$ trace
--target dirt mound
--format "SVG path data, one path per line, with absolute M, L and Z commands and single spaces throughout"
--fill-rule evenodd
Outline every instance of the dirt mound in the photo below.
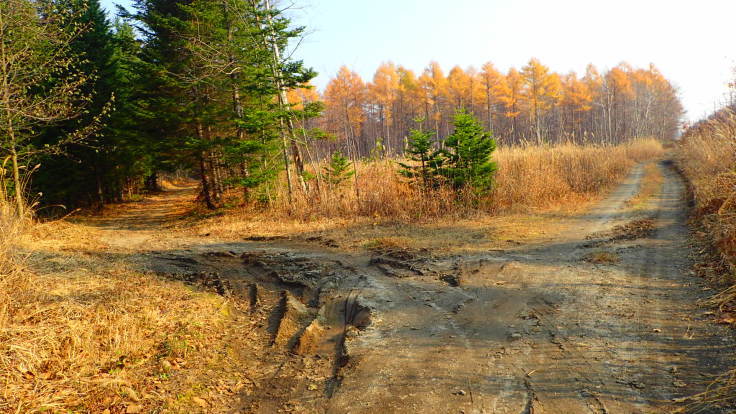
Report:
M 522 266 L 516 261 L 502 261 L 490 260 L 481 258 L 474 260 L 453 260 L 451 268 L 447 271 L 441 271 L 439 277 L 440 280 L 454 287 L 462 286 L 467 287 L 490 287 L 503 285 L 512 280 L 518 279 L 518 273 L 522 270 Z
M 279 311 L 281 314 L 278 320 L 278 326 L 275 333 L 273 341 L 273 346 L 284 347 L 288 349 L 293 348 L 299 338 L 299 333 L 303 328 L 313 317 L 313 313 L 302 303 L 286 290 L 282 294 L 282 298 Z
M 655 229 L 655 221 L 651 218 L 645 218 L 632 221 L 623 225 L 619 225 L 614 227 L 609 231 L 601 233 L 592 233 L 585 238 L 591 241 L 581 246 L 585 248 L 597 247 L 622 241 L 626 241 L 639 239 L 647 237 L 651 235 Z
M 330 238 L 326 238 L 322 236 L 310 236 L 305 238 L 306 241 L 311 242 L 315 242 L 327 247 L 336 248 L 340 247 L 336 240 Z
M 269 241 L 284 240 L 288 238 L 285 236 L 277 235 L 273 236 L 257 235 L 253 235 L 249 236 L 242 238 L 247 241 Z
M 240 257 L 244 266 L 256 274 L 264 275 L 277 280 L 287 285 L 298 285 L 313 289 L 323 289 L 327 286 L 336 286 L 346 273 L 340 264 L 333 261 L 325 261 L 306 256 L 299 256 L 289 252 L 272 253 L 257 251 L 255 252 L 243 252 Z

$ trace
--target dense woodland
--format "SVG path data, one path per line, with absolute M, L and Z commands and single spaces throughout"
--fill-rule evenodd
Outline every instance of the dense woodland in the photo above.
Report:
M 380 65 L 371 83 L 365 81 L 343 66 L 322 93 L 309 85 L 316 73 L 286 52 L 303 35 L 303 28 L 295 28 L 281 9 L 267 0 L 135 0 L 133 10 L 118 10 L 118 17 L 111 23 L 97 0 L 8 0 L 0 4 L 0 134 L 3 156 L 3 190 L 16 199 L 22 212 L 24 199 L 40 203 L 45 214 L 59 214 L 73 207 L 101 207 L 146 190 L 156 190 L 160 173 L 184 170 L 199 182 L 201 202 L 209 208 L 221 207 L 235 193 L 244 203 L 270 203 L 284 185 L 290 198 L 295 191 L 308 196 L 312 189 L 351 177 L 350 166 L 359 160 L 410 155 L 416 159 L 417 143 L 410 136 L 426 139 L 425 155 L 437 160 L 435 175 L 455 184 L 459 173 L 459 148 L 484 148 L 479 170 L 491 175 L 490 158 L 496 143 L 504 146 L 563 142 L 613 144 L 643 136 L 669 138 L 675 135 L 682 110 L 675 89 L 656 68 L 638 69 L 622 64 L 602 74 L 591 65 L 583 76 L 555 74 L 534 58 L 523 68 L 501 73 L 489 62 L 479 70 L 454 67 L 446 77 L 438 64 L 432 63 L 420 74 L 390 63 Z M 460 116 L 467 131 L 454 131 Z M 326 160 L 332 165 L 325 168 L 316 165 Z

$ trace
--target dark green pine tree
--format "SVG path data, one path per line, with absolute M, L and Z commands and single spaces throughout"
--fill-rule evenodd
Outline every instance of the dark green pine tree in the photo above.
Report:
M 274 58 L 273 44 L 283 49 L 289 40 L 301 34 L 301 29 L 288 30 L 288 21 L 276 10 L 268 10 L 260 1 L 240 0 L 219 1 L 209 0 L 178 1 L 168 0 L 136 0 L 136 17 L 145 36 L 144 59 L 149 66 L 146 72 L 151 74 L 147 88 L 152 94 L 152 127 L 164 126 L 158 135 L 161 142 L 176 144 L 160 144 L 153 152 L 160 154 L 169 154 L 173 163 L 199 170 L 202 199 L 208 207 L 215 208 L 223 205 L 225 190 L 233 186 L 242 186 L 247 200 L 250 189 L 269 184 L 283 166 L 277 153 L 284 127 L 293 116 L 289 106 L 279 104 L 278 95 L 285 88 L 304 86 L 315 74 L 300 62 Z
M 155 189 L 155 174 L 159 160 L 156 152 L 152 150 L 154 138 L 147 129 L 150 124 L 151 112 L 150 100 L 145 89 L 144 75 L 145 65 L 141 58 L 142 45 L 135 35 L 133 27 L 124 21 L 118 20 L 113 25 L 113 37 L 112 72 L 109 79 L 114 87 L 115 100 L 113 109 L 103 133 L 100 149 L 104 157 L 103 167 L 105 172 L 106 199 L 110 201 L 122 201 L 125 192 L 138 191 L 141 187 L 151 190 Z
M 399 164 L 402 168 L 399 173 L 421 184 L 422 188 L 426 190 L 436 187 L 439 183 L 439 172 L 443 164 L 442 151 L 434 148 L 432 137 L 436 134 L 432 132 L 424 132 L 413 128 L 410 133 L 405 152 L 408 159 L 412 161 L 412 164 L 399 162 Z
M 460 111 L 455 114 L 453 133 L 445 139 L 444 164 L 439 171 L 441 175 L 445 177 L 456 190 L 470 187 L 478 194 L 487 193 L 492 187 L 494 174 L 497 169 L 496 163 L 492 161 L 491 157 L 496 148 L 496 144 L 490 132 L 484 130 L 479 121 L 465 111 Z
M 134 13 L 118 10 L 121 16 L 134 24 L 135 29 L 141 36 L 142 44 L 138 69 L 140 87 L 137 98 L 139 113 L 136 131 L 145 143 L 150 159 L 149 175 L 147 180 L 149 187 L 154 184 L 158 172 L 170 171 L 180 167 L 198 170 L 203 163 L 208 163 L 207 153 L 202 148 L 192 148 L 188 143 L 194 135 L 192 125 L 195 121 L 197 109 L 193 101 L 192 91 L 184 82 L 185 71 L 190 66 L 192 56 L 185 50 L 185 41 L 180 34 L 186 29 L 187 12 L 182 8 L 193 2 L 189 0 L 134 0 L 133 5 Z M 211 195 L 208 190 L 202 195 Z
M 325 166 L 323 175 L 324 181 L 328 183 L 330 186 L 334 187 L 338 186 L 355 174 L 355 171 L 350 169 L 352 164 L 340 151 L 335 151 L 331 156 L 329 164 Z
M 99 120 L 101 115 L 110 111 L 115 89 L 112 59 L 114 47 L 110 25 L 98 0 L 69 0 L 58 2 L 58 7 L 65 7 L 73 11 L 76 21 L 68 27 L 84 27 L 82 33 L 70 44 L 70 52 L 82 58 L 78 69 L 87 75 L 88 80 L 81 90 L 84 96 L 91 97 L 90 101 L 80 102 L 86 109 L 83 115 L 47 129 L 39 138 L 38 146 L 54 145 L 70 133 Z M 33 189 L 42 194 L 41 203 L 46 205 L 87 206 L 94 205 L 101 207 L 104 202 L 105 184 L 104 158 L 104 134 L 99 132 L 81 142 L 77 141 L 59 148 L 63 156 L 56 154 L 48 154 L 39 160 L 41 167 L 34 177 L 32 184 Z M 106 121 L 108 116 L 101 118 Z

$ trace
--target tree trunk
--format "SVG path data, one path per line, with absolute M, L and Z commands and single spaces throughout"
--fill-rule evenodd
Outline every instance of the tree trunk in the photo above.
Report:
M 21 217 L 24 213 L 24 202 L 20 177 L 18 157 L 17 155 L 15 131 L 12 119 L 8 116 L 8 132 L 10 140 L 10 147 L 13 179 L 17 214 Z
M 202 196 L 207 208 L 214 209 L 217 207 L 216 202 L 217 201 L 213 194 L 212 182 L 211 172 L 212 174 L 212 166 L 210 150 L 205 150 L 199 152 L 199 159 L 200 177 L 202 185 Z M 201 122 L 196 122 L 196 132 L 201 142 L 205 137 L 205 132 Z
M 21 217 L 24 213 L 24 202 L 20 177 L 18 159 L 16 149 L 14 143 L 11 146 L 11 155 L 13 175 L 13 179 L 15 194 L 15 198 L 17 214 Z M 13 134 L 11 129 L 11 131 L 11 137 Z
M 200 175 L 202 186 L 202 196 L 207 208 L 210 209 L 215 209 L 216 207 L 213 202 L 211 196 L 209 186 L 209 182 L 205 160 L 205 156 L 204 153 L 199 153 L 199 159 Z
M 103 184 L 102 179 L 102 174 L 101 169 L 99 165 L 99 157 L 95 155 L 95 160 L 94 164 L 95 172 L 97 199 L 97 210 L 100 211 L 104 208 L 105 201 Z
M 213 149 L 207 151 L 210 167 L 211 193 L 213 201 L 218 207 L 222 200 L 224 193 L 222 170 L 220 164 L 221 158 L 219 152 Z M 205 139 L 208 143 L 212 141 L 212 131 L 209 125 L 204 128 Z
M 288 129 L 288 138 L 291 142 L 291 151 L 299 182 L 304 194 L 308 194 L 308 188 L 304 176 L 304 165 L 300 150 L 294 137 L 294 127 L 292 118 L 289 116 L 286 121 L 286 125 Z M 276 85 L 279 91 L 278 96 L 279 106 L 284 110 L 289 104 L 288 97 L 281 78 L 281 72 L 279 67 L 281 58 L 279 47 L 275 42 L 271 42 L 271 47 L 273 58 L 273 62 L 272 69 Z M 270 13 L 266 13 L 266 18 L 269 32 L 273 32 L 273 23 Z M 264 4 L 266 11 L 270 12 L 271 6 L 269 0 L 264 0 Z M 286 146 L 284 151 L 287 151 Z
M 293 194 L 291 172 L 289 159 L 288 152 L 288 144 L 286 136 L 282 134 L 282 142 L 283 148 L 282 148 L 286 174 L 287 186 L 288 196 L 288 200 L 290 208 L 293 204 Z M 283 131 L 283 119 L 280 124 Z
M 490 88 L 487 88 L 486 92 L 487 104 L 487 115 L 488 129 L 489 131 L 493 131 L 493 127 L 492 108 L 491 97 Z

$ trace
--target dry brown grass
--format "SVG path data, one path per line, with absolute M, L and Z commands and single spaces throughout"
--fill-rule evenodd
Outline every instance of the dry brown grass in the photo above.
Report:
M 396 173 L 397 166 L 394 161 L 381 161 L 359 165 L 358 178 L 361 203 L 356 202 L 354 181 L 350 181 L 334 194 L 316 191 L 309 200 L 299 193 L 296 208 L 290 211 L 284 203 L 270 210 L 236 209 L 206 220 L 198 220 L 190 230 L 197 234 L 218 237 L 283 237 L 299 239 L 320 237 L 324 240 L 335 240 L 341 248 L 360 249 L 377 241 L 397 241 L 405 247 L 450 251 L 462 251 L 502 248 L 524 242 L 532 242 L 550 237 L 565 226 L 570 217 L 591 205 L 622 180 L 634 165 L 663 155 L 662 145 L 656 140 L 644 139 L 613 147 L 561 145 L 557 146 L 531 146 L 523 148 L 500 148 L 495 156 L 499 164 L 496 189 L 488 201 L 477 208 L 463 205 L 448 191 L 442 191 L 428 199 Z
M 653 159 L 663 154 L 663 148 L 660 142 L 653 139 L 641 139 L 617 146 L 580 146 L 569 144 L 547 147 L 536 147 L 501 149 L 498 154 L 499 172 L 491 203 L 493 210 L 498 212 L 517 211 L 527 211 L 531 209 L 548 209 L 561 205 L 578 203 L 596 197 L 620 182 L 628 173 L 635 163 Z
M 678 149 L 678 164 L 690 182 L 696 206 L 696 213 L 712 238 L 713 244 L 717 246 L 722 254 L 723 261 L 729 265 L 732 270 L 736 270 L 736 171 L 736 114 L 727 109 L 716 114 L 710 119 L 699 124 L 686 134 Z
M 126 263 L 126 257 L 106 252 L 106 247 L 89 228 L 63 222 L 33 225 L 13 217 L 6 203 L 0 203 L 0 382 L 0 412 L 18 413 L 57 412 L 123 413 L 128 412 L 217 412 L 218 399 L 228 395 L 222 388 L 237 392 L 247 381 L 235 367 L 244 365 L 229 349 L 242 335 L 243 323 L 224 298 L 148 274 L 131 270 Z
M 736 368 L 721 375 L 709 385 L 705 391 L 690 397 L 685 400 L 689 403 L 678 412 L 687 413 L 704 413 L 713 412 L 712 407 L 733 408 L 733 404 L 736 399 Z
M 525 212 L 542 209 L 550 209 L 584 202 L 599 195 L 621 181 L 635 163 L 653 159 L 663 154 L 663 147 L 659 141 L 652 139 L 640 139 L 618 146 L 580 145 L 530 146 L 499 149 L 494 155 L 499 167 L 493 191 L 487 198 L 468 203 L 468 194 L 458 196 L 449 189 L 441 189 L 427 196 L 397 173 L 397 163 L 393 160 L 358 163 L 356 178 L 336 189 L 314 185 L 310 194 L 296 193 L 293 206 L 288 206 L 286 194 L 279 194 L 279 202 L 271 214 L 307 221 L 317 218 L 345 218 L 366 217 L 405 221 L 413 221 L 436 218 L 459 218 L 482 211 L 494 213 Z
M 639 192 L 633 197 L 626 204 L 635 210 L 641 210 L 647 208 L 647 205 L 650 199 L 659 192 L 664 182 L 664 177 L 656 162 L 649 162 L 644 166 L 645 173 L 640 185 Z
M 688 180 L 694 197 L 696 217 L 704 227 L 706 236 L 719 252 L 722 263 L 718 263 L 715 267 L 723 266 L 732 273 L 715 272 L 723 277 L 717 282 L 735 283 L 736 279 L 733 274 L 736 268 L 736 113 L 727 108 L 714 114 L 708 119 L 697 124 L 686 133 L 677 149 L 677 164 Z M 706 391 L 693 397 L 693 402 L 688 408 L 689 412 L 703 412 L 714 406 L 733 405 L 736 401 L 736 369 L 732 369 L 724 374 L 711 384 Z M 732 286 L 711 299 L 709 303 L 724 312 L 733 311 L 736 300 L 736 286 Z

